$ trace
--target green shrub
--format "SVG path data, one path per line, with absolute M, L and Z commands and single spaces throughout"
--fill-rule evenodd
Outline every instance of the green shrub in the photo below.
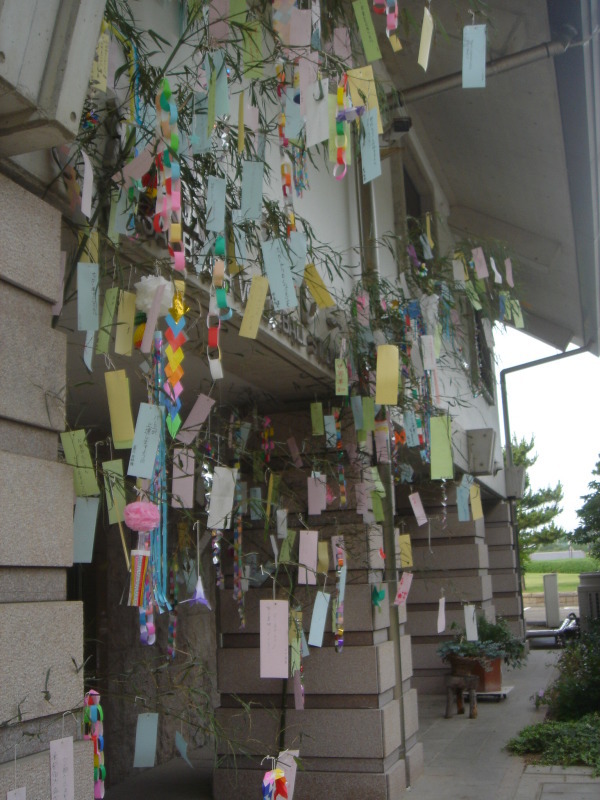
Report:
M 600 562 L 592 558 L 575 558 L 571 559 L 542 560 L 538 561 L 530 560 L 527 565 L 527 572 L 548 574 L 553 572 L 560 573 L 579 574 L 583 572 L 593 572 L 600 571 Z
M 511 753 L 522 756 L 530 754 L 538 755 L 540 764 L 566 766 L 583 765 L 592 767 L 595 775 L 600 775 L 600 713 L 591 713 L 571 722 L 555 722 L 549 721 L 526 727 L 515 737 L 508 742 L 507 748 Z
M 583 634 L 579 640 L 569 643 L 562 652 L 557 662 L 558 676 L 545 692 L 544 698 L 549 707 L 549 717 L 556 720 L 577 720 L 592 711 L 600 712 L 600 620 L 590 620 L 590 631 Z

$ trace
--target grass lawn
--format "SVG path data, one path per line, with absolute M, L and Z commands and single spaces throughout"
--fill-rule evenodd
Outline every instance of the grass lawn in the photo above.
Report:
M 559 592 L 572 592 L 577 590 L 579 583 L 579 574 L 558 573 L 558 586 Z M 539 573 L 533 573 L 527 572 L 525 575 L 525 587 L 527 592 L 543 592 L 543 574 Z

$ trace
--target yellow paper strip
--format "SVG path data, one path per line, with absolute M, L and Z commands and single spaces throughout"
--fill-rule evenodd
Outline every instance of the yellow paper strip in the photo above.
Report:
M 134 293 L 123 291 L 120 293 L 115 340 L 115 353 L 120 355 L 131 356 L 134 324 L 135 318 L 135 303 L 136 297 Z
M 348 84 L 350 91 L 352 101 L 355 106 L 361 106 L 366 104 L 369 110 L 377 108 L 378 130 L 378 134 L 383 134 L 383 129 L 380 111 L 377 96 L 376 86 L 372 66 L 369 65 L 364 67 L 350 70 L 347 72 L 348 78 Z
M 398 399 L 399 369 L 399 353 L 397 345 L 378 345 L 377 350 L 376 383 L 376 396 L 375 400 L 377 404 L 393 405 L 397 405 Z
M 314 264 L 307 264 L 304 273 L 304 278 L 307 288 L 317 304 L 321 308 L 329 308 L 336 305 L 325 285 Z
M 107 290 L 105 294 L 100 325 L 96 345 L 96 354 L 106 354 L 108 353 L 113 321 L 118 301 L 119 290 L 116 286 Z
M 394 52 L 400 52 L 402 49 L 402 45 L 400 40 L 396 34 L 389 34 L 388 38 Z
M 472 516 L 473 520 L 475 520 L 483 518 L 483 512 L 482 508 L 480 486 L 474 483 L 470 488 L 470 496 Z
M 268 280 L 265 276 L 255 275 L 252 279 L 251 286 L 246 307 L 240 328 L 239 335 L 246 338 L 256 339 L 269 286 Z
M 399 538 L 400 562 L 401 568 L 408 568 L 413 566 L 413 560 L 411 540 L 409 534 L 400 534 Z
M 449 416 L 445 416 L 431 417 L 430 422 L 431 480 L 453 478 L 453 464 L 451 434 L 451 420 Z
M 418 64 L 427 72 L 433 33 L 433 18 L 429 9 L 425 6 L 424 11 L 423 25 L 422 27 L 418 60 Z
M 318 544 L 317 573 L 327 574 L 329 570 L 329 545 L 327 541 L 319 541 Z
M 125 370 L 105 372 L 105 379 L 112 433 L 113 442 L 116 449 L 125 449 L 132 447 L 134 436 L 134 426 L 131 408 L 129 380 Z

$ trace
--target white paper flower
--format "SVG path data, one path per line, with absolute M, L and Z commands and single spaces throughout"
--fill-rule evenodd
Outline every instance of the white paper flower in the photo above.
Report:
M 172 283 L 161 276 L 151 275 L 142 278 L 135 286 L 137 292 L 136 299 L 136 308 L 148 314 L 151 308 L 156 292 L 160 286 L 165 286 L 159 310 L 159 316 L 165 316 L 168 312 L 173 302 L 174 287 Z

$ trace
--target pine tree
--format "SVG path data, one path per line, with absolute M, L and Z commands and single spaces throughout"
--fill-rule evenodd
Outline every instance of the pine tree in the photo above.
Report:
M 582 507 L 577 510 L 577 514 L 582 524 L 575 530 L 572 536 L 572 542 L 589 548 L 590 555 L 596 558 L 600 558 L 600 481 L 596 480 L 592 480 L 588 485 L 590 493 L 582 497 L 584 503 Z M 594 469 L 592 475 L 600 477 L 600 459 L 596 464 Z
M 535 444 L 533 435 L 528 442 L 524 437 L 519 441 L 513 438 L 512 449 L 513 465 L 525 467 L 525 486 L 523 497 L 516 501 L 516 514 L 519 538 L 519 546 L 522 570 L 525 571 L 532 552 L 542 545 L 546 545 L 566 536 L 566 532 L 553 521 L 563 511 L 559 504 L 563 499 L 563 490 L 560 481 L 553 487 L 548 486 L 532 492 L 528 469 L 537 462 L 538 454 L 531 454 Z

